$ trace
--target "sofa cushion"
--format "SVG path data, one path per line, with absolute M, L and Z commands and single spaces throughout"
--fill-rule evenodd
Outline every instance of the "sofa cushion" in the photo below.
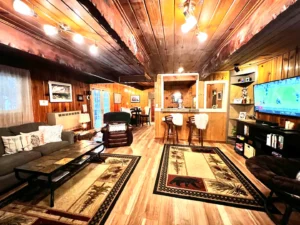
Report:
M 15 135 L 8 129 L 10 128 L 0 128 L 0 137 L 5 136 L 10 136 Z M 5 155 L 5 149 L 4 144 L 2 140 L 2 138 L 0 138 L 0 155 L 1 157 L 4 153 Z
M 41 153 L 39 152 L 34 151 L 30 151 L 28 152 L 22 152 L 11 155 L 4 156 L 0 157 L 0 166 L 1 164 L 0 171 L 0 176 L 1 176 L 14 172 L 14 168 L 25 164 L 41 157 Z
M 34 131 L 38 131 L 39 130 L 39 126 L 45 125 L 45 123 L 40 122 L 37 122 L 33 123 L 29 123 L 21 125 L 10 127 L 9 126 L 9 130 L 15 135 L 19 135 L 22 131 L 22 133 L 29 133 Z
M 46 144 L 42 146 L 40 146 L 33 148 L 33 151 L 37 151 L 41 153 L 43 156 L 51 154 L 51 153 L 61 149 L 61 148 L 65 147 L 69 145 L 69 142 L 67 141 L 62 141 L 58 142 L 54 142 Z

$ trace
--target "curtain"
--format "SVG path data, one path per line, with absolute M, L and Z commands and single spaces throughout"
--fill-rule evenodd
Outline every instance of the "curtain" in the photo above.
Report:
M 32 100 L 31 89 L 31 85 L 30 72 L 26 70 L 11 67 L 0 65 L 0 127 L 7 127 L 26 123 L 34 121 L 33 116 Z

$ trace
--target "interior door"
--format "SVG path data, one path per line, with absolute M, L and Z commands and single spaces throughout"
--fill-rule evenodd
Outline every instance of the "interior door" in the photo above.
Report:
M 93 125 L 94 129 L 100 129 L 102 126 L 102 120 L 103 118 L 102 113 L 103 115 L 101 108 L 101 91 L 99 90 L 94 90 L 92 91 L 93 99 Z
M 95 90 L 92 91 L 93 99 L 93 121 L 94 129 L 100 129 L 102 128 L 104 124 L 103 119 L 103 115 L 108 112 L 110 112 L 110 96 L 109 92 L 95 89 Z

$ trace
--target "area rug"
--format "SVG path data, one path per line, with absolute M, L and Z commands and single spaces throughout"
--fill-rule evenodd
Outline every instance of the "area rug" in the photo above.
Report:
M 29 190 L 26 188 L 17 193 L 2 203 L 0 211 L 0 224 L 28 225 L 47 224 L 55 225 L 76 224 L 104 224 L 127 182 L 134 170 L 140 158 L 139 156 L 108 154 L 101 154 L 101 158 L 105 158 L 105 163 L 90 163 L 55 190 L 55 204 L 53 208 L 49 207 L 49 192 L 42 188 L 38 191 Z
M 215 147 L 186 146 L 180 145 L 165 145 L 163 151 L 159 169 L 154 189 L 154 194 L 158 194 L 180 198 L 195 200 L 254 210 L 264 211 L 264 201 L 265 197 L 251 182 L 225 155 L 219 148 Z

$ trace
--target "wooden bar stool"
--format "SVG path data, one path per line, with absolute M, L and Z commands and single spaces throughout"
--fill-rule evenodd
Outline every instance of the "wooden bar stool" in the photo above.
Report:
M 188 139 L 189 145 L 191 145 L 192 139 L 194 137 L 198 137 L 200 145 L 203 146 L 203 133 L 206 128 L 208 121 L 208 115 L 206 114 L 197 114 L 194 116 L 189 117 L 189 121 L 187 121 L 187 124 L 189 128 L 189 132 Z M 193 134 L 193 133 L 196 128 L 199 131 L 195 134 Z
M 173 144 L 175 144 L 175 138 L 177 143 L 179 142 L 178 132 L 178 128 L 183 125 L 182 124 L 183 117 L 182 119 L 182 114 L 175 114 L 171 115 L 165 116 L 164 121 L 166 124 L 166 128 L 164 132 L 163 143 L 167 135 L 167 142 L 171 136 L 172 139 L 173 137 Z

